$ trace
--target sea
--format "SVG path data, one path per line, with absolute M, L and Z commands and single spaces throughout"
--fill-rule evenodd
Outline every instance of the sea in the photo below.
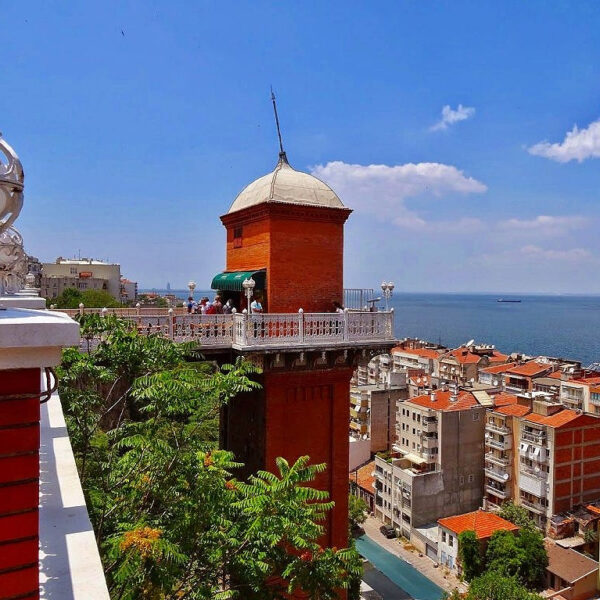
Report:
M 487 294 L 419 293 L 395 292 L 389 304 L 395 311 L 395 333 L 398 338 L 414 337 L 454 347 L 472 340 L 481 343 L 493 344 L 504 353 L 519 352 L 526 354 L 568 358 L 582 361 L 584 366 L 600 361 L 600 296 Z M 156 290 L 159 294 L 172 293 L 183 299 L 188 297 L 188 290 Z M 213 299 L 214 291 L 195 290 L 195 297 L 207 296 Z M 497 302 L 498 298 L 522 300 L 517 303 Z

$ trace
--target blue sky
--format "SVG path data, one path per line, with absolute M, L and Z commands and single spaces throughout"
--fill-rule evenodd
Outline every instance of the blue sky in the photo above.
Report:
M 271 83 L 277 92 L 285 146 L 292 165 L 327 180 L 354 212 L 347 224 L 345 282 L 350 287 L 373 287 L 382 279 L 394 279 L 398 290 L 600 293 L 600 239 L 598 235 L 600 172 L 600 3 L 591 1 L 415 2 L 101 2 L 1 2 L 3 40 L 0 130 L 21 156 L 26 172 L 25 206 L 16 224 L 25 236 L 27 250 L 45 260 L 79 253 L 121 262 L 123 273 L 146 287 L 181 286 L 193 277 L 203 288 L 224 265 L 224 230 L 218 220 L 244 185 L 273 168 L 278 153 L 269 92 Z

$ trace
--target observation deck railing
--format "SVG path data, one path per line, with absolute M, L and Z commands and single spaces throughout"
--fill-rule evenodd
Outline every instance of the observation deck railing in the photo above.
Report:
M 79 313 L 107 315 L 112 314 L 132 323 L 142 335 L 161 335 L 178 342 L 195 341 L 203 348 L 265 349 L 310 348 L 365 345 L 394 342 L 394 311 L 360 311 L 346 310 L 341 313 L 305 313 L 301 310 L 297 313 L 271 313 L 255 314 L 241 313 L 213 315 L 190 314 L 172 309 L 74 309 L 61 311 L 74 316 Z

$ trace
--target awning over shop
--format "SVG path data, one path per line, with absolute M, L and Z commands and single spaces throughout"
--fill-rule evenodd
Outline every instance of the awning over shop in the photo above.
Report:
M 252 277 L 256 283 L 255 288 L 257 290 L 264 290 L 266 283 L 266 270 L 253 271 L 246 271 L 224 272 L 217 275 L 213 278 L 210 289 L 228 291 L 243 291 L 242 282 L 246 279 Z

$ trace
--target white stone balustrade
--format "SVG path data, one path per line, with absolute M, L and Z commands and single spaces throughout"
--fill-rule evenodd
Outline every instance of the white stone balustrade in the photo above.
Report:
M 83 309 L 68 311 L 75 314 L 79 312 L 106 315 L 115 315 L 133 323 L 140 333 L 147 335 L 158 334 L 178 342 L 195 341 L 205 348 L 216 348 L 231 347 L 239 350 L 275 348 L 286 349 L 292 347 L 310 348 L 315 347 L 347 346 L 394 341 L 394 311 L 345 311 L 341 313 L 284 313 L 213 315 L 189 314 L 183 311 L 133 308 L 129 309 Z

